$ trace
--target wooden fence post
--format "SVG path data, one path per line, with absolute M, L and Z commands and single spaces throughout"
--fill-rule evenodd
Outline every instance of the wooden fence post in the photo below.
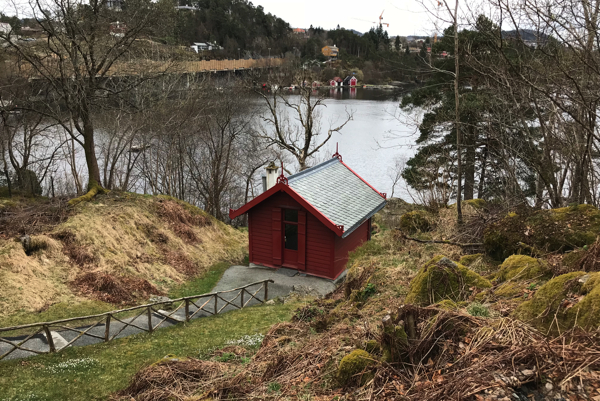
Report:
M 268 299 L 268 281 L 266 281 L 264 282 L 265 286 L 264 297 L 264 301 L 265 303 Z
M 241 293 L 241 308 L 245 307 L 244 306 L 244 294 L 245 288 L 242 288 Z
M 189 299 L 186 298 L 185 301 L 185 321 L 188 322 L 190 321 L 189 314 Z
M 109 313 L 106 318 L 105 326 L 104 341 L 107 342 L 109 341 L 110 337 L 110 330 L 111 316 Z
M 214 315 L 218 314 L 217 313 L 217 303 L 218 299 L 216 294 L 215 292 L 214 299 Z
M 50 351 L 48 352 L 52 353 L 56 352 L 56 349 L 54 343 L 49 327 L 46 325 L 44 325 L 43 328 L 47 338 L 47 343 L 48 341 Z
M 152 308 L 149 306 L 147 310 L 148 326 L 149 333 L 151 333 L 153 332 L 152 319 Z

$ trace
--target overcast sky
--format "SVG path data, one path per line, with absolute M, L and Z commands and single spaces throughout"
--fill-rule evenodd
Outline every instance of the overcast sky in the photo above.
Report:
M 374 26 L 373 22 L 377 22 L 380 15 L 383 10 L 383 22 L 391 24 L 387 29 L 391 37 L 397 35 L 406 36 L 416 34 L 433 34 L 434 27 L 429 15 L 418 0 L 251 0 L 254 5 L 262 5 L 266 11 L 276 15 L 290 23 L 292 27 L 303 28 L 308 28 L 311 24 L 315 27 L 320 26 L 326 29 L 334 29 L 338 25 L 347 29 L 354 29 L 364 33 Z M 425 0 L 429 3 L 434 1 Z
M 436 4 L 436 0 L 251 0 L 254 5 L 262 5 L 266 11 L 279 17 L 290 23 L 293 28 L 309 28 L 311 24 L 315 27 L 319 26 L 328 29 L 335 29 L 338 24 L 343 28 L 356 30 L 364 33 L 374 26 L 383 10 L 383 23 L 389 23 L 388 33 L 392 36 L 425 35 L 433 35 L 435 30 L 431 15 L 425 11 L 421 1 L 427 4 Z M 0 11 L 10 15 L 14 14 L 13 7 L 14 3 L 26 5 L 28 0 L 0 0 Z M 23 9 L 28 9 L 27 5 Z

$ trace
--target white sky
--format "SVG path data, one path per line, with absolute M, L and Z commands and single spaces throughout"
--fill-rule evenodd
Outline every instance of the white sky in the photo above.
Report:
M 391 36 L 399 35 L 403 36 L 425 34 L 433 35 L 434 30 L 431 15 L 427 13 L 419 0 L 251 0 L 254 5 L 262 5 L 266 12 L 272 13 L 288 22 L 295 28 L 308 28 L 311 24 L 315 27 L 320 26 L 326 29 L 334 29 L 338 24 L 343 28 L 356 30 L 364 33 L 374 26 L 373 22 L 378 22 L 378 18 L 384 9 L 383 22 L 390 24 L 389 29 L 385 27 Z M 424 0 L 426 4 L 438 4 L 430 0 Z

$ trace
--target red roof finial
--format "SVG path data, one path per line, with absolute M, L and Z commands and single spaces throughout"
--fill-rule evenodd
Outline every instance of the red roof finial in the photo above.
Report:
M 340 153 L 339 155 L 338 148 L 338 143 L 336 143 L 336 151 L 333 155 L 332 158 L 336 158 L 340 161 L 342 161 L 342 157 Z
M 281 171 L 280 175 L 277 179 L 277 184 L 284 183 L 282 184 L 288 185 L 288 180 L 284 175 L 284 167 L 283 162 L 284 161 L 280 160 L 281 164 Z

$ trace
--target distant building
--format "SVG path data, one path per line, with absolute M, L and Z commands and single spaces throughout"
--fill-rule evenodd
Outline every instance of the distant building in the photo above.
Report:
M 357 84 L 357 78 L 354 76 L 347 76 L 343 81 L 343 85 L 346 86 L 356 86 Z
M 195 51 L 197 53 L 204 51 L 216 50 L 220 50 L 224 48 L 214 43 L 206 42 L 197 42 L 190 46 L 191 50 Z
M 342 85 L 344 81 L 342 78 L 338 77 L 334 77 L 333 79 L 329 81 L 330 86 L 342 86 Z
M 309 36 L 307 30 L 302 28 L 293 28 L 293 34 L 297 35 L 298 36 L 307 38 Z
M 336 48 L 338 47 L 334 45 L 332 46 L 324 46 L 322 49 L 322 54 L 327 57 L 333 58 L 337 58 L 339 53 L 339 48 Z
M 123 37 L 127 29 L 126 25 L 124 23 L 117 21 L 118 22 L 111 23 L 109 28 L 111 36 L 112 35 L 118 37 Z

